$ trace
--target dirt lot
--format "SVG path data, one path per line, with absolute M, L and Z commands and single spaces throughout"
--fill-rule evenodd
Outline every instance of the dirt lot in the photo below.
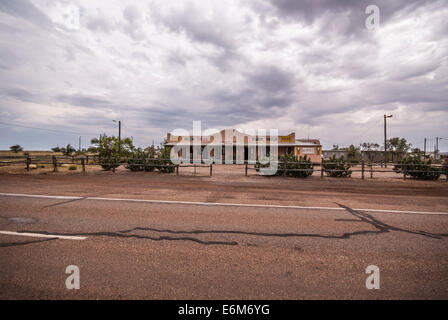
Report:
M 336 202 L 343 200 L 350 206 L 360 208 L 376 207 L 374 208 L 401 210 L 401 209 L 427 211 L 426 209 L 445 211 L 448 207 L 448 184 L 445 180 L 433 181 L 424 181 L 392 179 L 327 178 L 321 179 L 319 174 L 305 179 L 286 177 L 273 177 L 259 176 L 253 169 L 247 178 L 244 174 L 244 166 L 236 165 L 216 165 L 210 178 L 208 167 L 196 168 L 196 175 L 193 168 L 179 168 L 179 176 L 157 172 L 131 172 L 122 167 L 118 168 L 115 173 L 104 171 L 95 166 L 88 166 L 89 170 L 85 173 L 79 171 L 70 171 L 65 167 L 54 173 L 50 168 L 31 170 L 29 174 L 22 168 L 15 174 L 0 174 L 0 192 L 18 192 L 29 193 L 29 188 L 40 190 L 43 194 L 70 195 L 74 192 L 78 195 L 94 195 L 126 197 L 138 197 L 163 200 L 252 203 L 287 205 L 324 206 L 334 206 Z

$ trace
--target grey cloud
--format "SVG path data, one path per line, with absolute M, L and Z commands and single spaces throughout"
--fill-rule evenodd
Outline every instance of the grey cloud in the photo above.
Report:
M 380 18 L 381 24 L 387 23 L 400 11 L 406 11 L 408 13 L 417 8 L 431 2 L 431 0 L 378 0 L 373 2 L 369 0 L 305 0 L 301 1 L 293 0 L 265 0 L 260 3 L 255 1 L 253 7 L 264 15 L 273 15 L 285 20 L 297 20 L 309 25 L 315 23 L 316 20 L 326 15 L 327 19 L 323 23 L 321 27 L 321 36 L 334 35 L 347 37 L 353 35 L 364 37 L 369 37 L 370 35 L 365 28 L 365 20 L 367 16 L 365 12 L 366 7 L 373 4 L 378 6 L 380 10 Z
M 53 24 L 51 20 L 43 13 L 39 10 L 30 2 L 26 0 L 2 0 L 0 3 L 0 10 L 6 13 L 26 20 L 41 28 L 49 29 L 53 29 Z
M 225 50 L 230 50 L 234 48 L 231 34 L 226 30 L 226 26 L 221 24 L 219 20 L 207 19 L 191 2 L 186 2 L 182 9 L 170 12 L 169 14 L 162 14 L 154 7 L 151 8 L 151 17 L 157 22 L 163 25 L 173 32 L 179 33 L 183 32 L 192 39 L 199 42 L 211 44 L 224 49 Z M 219 14 L 214 18 L 219 19 Z
M 140 10 L 136 7 L 130 5 L 125 8 L 123 12 L 123 17 L 125 22 L 123 26 L 123 31 L 135 40 L 142 40 L 145 38 L 145 34 L 142 30 L 142 26 L 145 22 L 143 18 L 143 15 Z
M 21 101 L 28 102 L 32 102 L 38 100 L 36 95 L 24 89 L 20 88 L 12 88 L 8 88 L 0 89 L 0 94 L 11 97 L 13 97 Z
M 101 17 L 102 16 L 97 16 L 95 17 L 89 17 L 89 18 L 86 23 L 86 27 L 89 29 L 93 31 L 100 31 L 105 33 L 109 33 L 115 29 L 115 25 L 109 19 Z
M 167 9 L 163 1 L 149 8 L 123 5 L 99 12 L 97 4 L 86 4 L 81 10 L 81 29 L 70 32 L 62 28 L 54 28 L 49 18 L 27 1 L 0 1 L 0 10 L 19 19 L 6 19 L 0 23 L 0 35 L 3 41 L 0 47 L 0 94 L 5 97 L 0 113 L 12 119 L 26 119 L 28 114 L 22 110 L 42 110 L 42 118 L 85 132 L 117 132 L 110 116 L 123 120 L 125 136 L 139 135 L 142 142 L 162 137 L 167 131 L 177 128 L 191 129 L 192 120 L 203 120 L 203 127 L 231 127 L 257 121 L 270 121 L 282 129 L 307 124 L 321 128 L 311 136 L 329 135 L 330 142 L 357 138 L 355 127 L 362 127 L 364 119 L 384 110 L 400 113 L 414 117 L 413 124 L 396 135 L 407 136 L 428 121 L 448 121 L 448 99 L 445 94 L 448 77 L 446 24 L 438 9 L 448 7 L 445 1 L 378 1 L 383 25 L 400 27 L 401 23 L 410 26 L 403 31 L 403 38 L 410 39 L 413 45 L 392 43 L 371 35 L 364 27 L 366 1 L 286 1 L 240 2 L 246 7 L 226 12 L 218 12 L 214 3 L 205 10 L 200 2 L 170 3 Z M 430 135 L 440 135 L 443 129 L 432 126 Z M 415 19 L 428 23 L 422 27 L 412 27 Z M 310 31 L 294 33 L 301 25 Z M 56 109 L 53 115 L 47 106 Z M 17 143 L 8 138 L 9 145 Z M 154 39 L 148 37 L 156 31 Z M 22 23 L 24 18 L 32 23 Z
M 256 71 L 248 75 L 248 79 L 253 86 L 262 90 L 270 94 L 275 93 L 282 91 L 286 91 L 290 90 L 293 84 L 293 78 L 292 74 L 286 72 L 281 70 L 275 66 L 259 66 Z
M 95 108 L 100 107 L 109 107 L 113 105 L 113 103 L 107 100 L 100 97 L 86 96 L 88 95 L 78 94 L 74 94 L 70 95 L 60 95 L 56 97 L 57 100 L 61 102 L 67 103 L 74 106 L 91 107 Z

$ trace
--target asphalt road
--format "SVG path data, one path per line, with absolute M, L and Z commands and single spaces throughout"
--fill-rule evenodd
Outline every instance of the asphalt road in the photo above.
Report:
M 36 236 L 28 236 L 0 233 L 0 299 L 126 299 L 390 299 L 448 299 L 448 215 L 378 212 L 352 209 L 357 208 L 448 212 L 446 186 L 440 182 L 433 185 L 393 183 L 383 190 L 380 184 L 341 182 L 331 184 L 314 181 L 306 185 L 300 182 L 271 179 L 269 184 L 262 180 L 220 181 L 205 178 L 150 175 L 143 177 L 123 174 L 114 176 L 1 176 L 0 192 L 45 195 L 78 196 L 82 198 L 52 198 L 0 195 L 0 231 L 32 233 Z M 338 209 L 299 209 L 266 207 L 212 206 L 172 203 L 156 203 L 91 199 L 87 197 L 175 200 L 189 201 L 314 206 L 325 206 Z M 380 268 L 380 290 L 368 290 L 364 284 L 368 275 L 364 272 L 370 264 Z M 80 271 L 80 290 L 67 290 L 65 283 L 68 276 L 65 272 L 68 265 L 77 265 Z M 62 235 L 75 239 L 56 239 Z M 51 235 L 44 239 L 36 235 Z

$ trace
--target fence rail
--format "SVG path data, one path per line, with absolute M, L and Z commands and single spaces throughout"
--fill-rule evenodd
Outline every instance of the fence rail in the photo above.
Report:
M 177 176 L 179 173 L 179 168 L 193 167 L 196 174 L 196 168 L 209 168 L 211 177 L 213 170 L 213 164 L 195 163 L 191 163 L 173 164 L 170 159 L 158 158 L 135 158 L 105 159 L 98 156 L 33 156 L 11 155 L 7 156 L 0 156 L 0 166 L 6 166 L 24 164 L 29 172 L 31 164 L 42 165 L 53 165 L 53 172 L 57 172 L 59 166 L 65 164 L 80 164 L 84 173 L 87 165 L 97 165 L 109 166 L 114 173 L 116 167 L 123 165 L 127 168 L 141 167 L 143 172 L 147 168 L 174 168 L 171 172 L 175 171 Z M 413 164 L 393 163 L 373 162 L 365 163 L 365 160 L 358 163 L 348 163 L 351 167 L 346 170 L 340 169 L 330 169 L 325 167 L 329 165 L 340 164 L 340 162 L 310 162 L 308 163 L 273 161 L 267 163 L 277 165 L 278 170 L 284 174 L 288 172 L 320 171 L 322 180 L 325 174 L 337 172 L 344 172 L 348 170 L 361 173 L 361 179 L 365 179 L 367 173 L 373 178 L 374 173 L 401 173 L 404 180 L 411 173 L 428 173 L 428 170 L 420 170 L 410 169 L 414 167 L 425 168 L 431 167 L 438 171 L 429 172 L 435 174 L 445 175 L 448 182 L 448 164 Z M 249 170 L 258 170 L 256 161 L 237 161 L 236 164 L 245 166 L 244 172 L 247 177 Z M 288 165 L 301 165 L 306 164 L 310 168 L 288 168 Z
M 30 164 L 43 165 L 52 165 L 54 173 L 58 171 L 58 167 L 64 164 L 78 164 L 82 166 L 82 171 L 85 172 L 86 166 L 101 165 L 106 166 L 110 166 L 111 171 L 115 173 L 115 168 L 123 165 L 128 168 L 141 167 L 143 172 L 147 168 L 173 168 L 173 172 L 175 171 L 177 176 L 179 173 L 179 168 L 189 167 L 193 167 L 196 174 L 196 168 L 209 168 L 210 176 L 212 176 L 212 164 L 173 164 L 170 159 L 160 158 L 122 158 L 106 159 L 96 156 L 0 156 L 0 167 L 5 166 L 23 164 L 26 166 L 26 170 L 30 171 Z

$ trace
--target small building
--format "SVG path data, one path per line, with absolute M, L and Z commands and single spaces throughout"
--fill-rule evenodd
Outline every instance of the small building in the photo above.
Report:
M 190 152 L 192 159 L 194 150 L 193 146 L 201 145 L 201 152 L 207 144 L 215 146 L 220 145 L 222 149 L 222 160 L 226 159 L 226 152 L 231 152 L 234 161 L 237 161 L 237 149 L 244 150 L 244 156 L 241 151 L 241 156 L 238 160 L 258 159 L 258 149 L 259 145 L 265 145 L 266 150 L 266 154 L 270 154 L 271 142 L 277 145 L 279 158 L 287 153 L 292 153 L 297 156 L 307 156 L 313 162 L 320 163 L 322 160 L 322 147 L 318 139 L 296 139 L 294 132 L 287 135 L 272 136 L 252 135 L 244 133 L 234 129 L 227 129 L 213 135 L 205 136 L 189 136 L 185 137 L 174 135 L 167 133 L 167 146 L 175 146 L 180 143 L 184 146 L 190 146 Z M 249 157 L 249 150 L 255 153 Z M 250 149 L 249 146 L 255 146 Z

